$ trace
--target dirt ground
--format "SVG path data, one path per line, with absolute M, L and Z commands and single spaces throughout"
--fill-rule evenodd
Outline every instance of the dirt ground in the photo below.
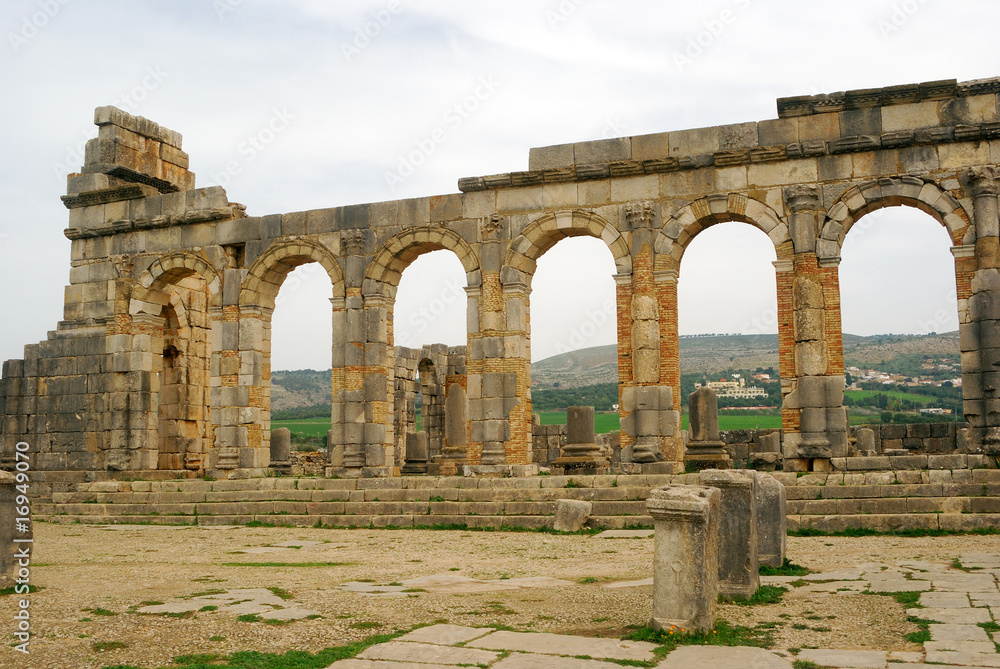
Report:
M 252 650 L 275 653 L 295 649 L 314 651 L 422 623 L 443 622 L 474 626 L 503 625 L 518 629 L 619 637 L 631 627 L 649 622 L 652 586 L 605 587 L 610 584 L 652 577 L 652 538 L 609 539 L 528 532 L 498 532 L 279 528 L 177 529 L 143 526 L 125 530 L 43 523 L 36 526 L 32 581 L 42 589 L 30 595 L 32 640 L 28 657 L 11 650 L 0 652 L 0 667 L 43 669 L 97 668 L 125 663 L 145 668 L 162 667 L 177 655 Z M 751 607 L 721 605 L 718 616 L 740 626 L 774 622 L 775 648 L 803 646 L 916 650 L 901 637 L 917 628 L 906 622 L 903 607 L 890 597 L 835 592 L 786 598 L 780 604 Z M 949 563 L 961 554 L 1000 552 L 1000 536 L 931 538 L 790 538 L 788 554 L 792 561 L 817 571 L 832 571 L 866 563 L 892 564 L 917 559 Z M 278 624 L 238 620 L 234 613 L 214 609 L 181 616 L 140 614 L 135 610 L 149 602 L 182 602 L 194 595 L 236 588 L 275 588 L 289 598 L 287 606 L 310 610 L 321 616 Z M 343 591 L 341 584 L 360 581 L 359 587 L 388 586 L 431 574 L 496 581 L 450 592 L 435 592 L 430 586 L 386 595 Z M 18 595 L 0 596 L 0 628 L 13 646 Z M 564 585 L 490 590 L 525 577 L 547 577 L 570 582 Z M 242 553 L 288 541 L 324 542 L 319 545 Z M 286 566 L 247 566 L 267 562 Z

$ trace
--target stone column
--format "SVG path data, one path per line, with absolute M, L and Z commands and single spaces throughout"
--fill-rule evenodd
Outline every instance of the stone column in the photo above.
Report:
M 786 512 L 786 493 L 783 485 L 771 475 L 759 472 L 755 474 L 755 497 L 757 517 L 758 563 L 779 569 L 783 564 L 786 553 L 787 523 Z
M 346 349 L 348 345 L 347 302 L 343 297 L 331 298 L 332 339 L 331 346 L 331 428 L 328 434 L 328 457 L 331 463 L 338 462 L 340 467 L 343 467 L 346 397 L 346 382 L 347 374 Z
M 608 459 L 603 455 L 599 446 L 596 442 L 594 417 L 595 413 L 594 407 L 575 406 L 567 408 L 567 438 L 559 457 L 552 464 L 563 469 L 565 474 L 596 475 L 610 472 Z
M 401 469 L 401 473 L 405 475 L 419 475 L 428 473 L 428 462 L 429 458 L 428 451 L 427 433 L 424 430 L 419 432 L 406 434 L 406 444 L 405 463 Z
M 720 438 L 717 398 L 714 390 L 708 387 L 701 387 L 689 395 L 689 438 L 684 461 L 695 463 L 697 468 L 711 467 L 716 468 L 728 468 L 732 463 Z
M 367 477 L 383 477 L 392 475 L 395 465 L 391 440 L 392 400 L 390 389 L 394 384 L 392 345 L 389 327 L 392 303 L 390 298 L 378 293 L 364 297 L 364 318 L 365 332 L 363 376 L 364 418 L 363 434 L 364 462 L 361 475 Z
M 290 454 L 290 442 L 291 434 L 289 428 L 278 428 L 271 430 L 270 437 L 270 467 L 274 470 L 284 473 L 288 473 L 291 469 Z
M 445 403 L 445 441 L 441 459 L 450 461 L 457 466 L 466 463 L 468 437 L 468 398 L 465 390 L 458 382 L 449 386 Z
M 647 511 L 654 521 L 654 573 L 652 627 L 659 630 L 679 629 L 706 632 L 713 627 L 718 596 L 720 492 L 712 487 L 677 485 L 668 485 L 652 491 L 646 503 Z
M 784 449 L 784 467 L 793 470 L 828 470 L 830 458 L 847 456 L 847 416 L 843 404 L 843 355 L 839 332 L 839 289 L 836 272 L 836 261 L 824 261 L 822 268 L 816 256 L 816 237 L 822 210 L 822 197 L 817 186 L 799 185 L 784 188 L 784 202 L 789 215 L 794 254 L 791 279 L 782 276 L 778 266 L 779 307 L 787 310 L 790 297 L 791 312 L 779 313 L 779 339 L 786 349 L 791 344 L 794 358 L 786 363 L 783 350 L 782 370 Z M 786 376 L 788 362 L 793 366 L 792 375 Z M 790 295 L 782 295 L 782 288 L 789 289 Z M 787 341 L 790 328 L 792 341 Z
M 674 397 L 681 397 L 680 383 L 679 344 L 677 293 L 678 272 L 674 270 L 665 270 L 654 273 L 660 326 L 660 384 L 671 385 Z
M 720 489 L 719 558 L 718 562 L 719 576 L 719 594 L 728 599 L 739 598 L 749 599 L 759 587 L 759 574 L 755 472 L 748 470 L 703 470 L 699 476 L 700 484 Z
M 972 449 L 1000 447 L 1000 208 L 997 203 L 1000 190 L 1000 172 L 994 167 L 971 169 L 966 175 L 969 190 L 974 199 L 975 243 L 976 269 L 971 281 L 968 316 L 973 328 L 965 328 L 979 334 L 975 341 L 967 334 L 962 356 L 963 385 L 966 419 L 970 422 L 969 439 Z M 970 390 L 965 389 L 965 374 L 973 376 Z

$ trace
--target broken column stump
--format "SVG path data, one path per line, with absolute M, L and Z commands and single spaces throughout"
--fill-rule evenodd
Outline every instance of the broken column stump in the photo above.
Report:
M 276 471 L 287 474 L 291 472 L 290 449 L 290 443 L 291 437 L 289 428 L 276 428 L 271 431 L 270 442 L 270 468 Z
M 786 552 L 787 521 L 786 516 L 786 494 L 783 484 L 769 474 L 758 472 L 755 476 L 755 491 L 757 520 L 758 558 L 759 564 L 779 568 L 783 565 Z
M 402 475 L 420 475 L 428 473 L 429 450 L 426 431 L 406 434 L 405 464 L 401 468 Z
M 718 569 L 719 573 L 719 594 L 727 599 L 741 598 L 749 599 L 759 587 L 759 574 L 755 472 L 748 470 L 702 470 L 699 475 L 700 485 L 718 488 L 720 492 L 719 551 Z
M 595 407 L 573 406 L 567 408 L 567 433 L 566 444 L 562 447 L 560 457 L 553 461 L 553 466 L 561 468 L 565 474 L 594 475 L 610 473 L 610 463 L 596 442 L 595 431 Z
M 723 469 L 731 466 L 732 462 L 720 437 L 718 418 L 718 406 L 715 390 L 702 386 L 689 395 L 689 438 L 684 458 L 686 466 L 692 469 L 714 468 Z
M 667 485 L 652 491 L 646 503 L 648 513 L 654 519 L 654 571 L 652 627 L 659 630 L 681 629 L 689 632 L 696 631 L 707 632 L 714 625 L 718 588 L 720 490 L 711 486 Z

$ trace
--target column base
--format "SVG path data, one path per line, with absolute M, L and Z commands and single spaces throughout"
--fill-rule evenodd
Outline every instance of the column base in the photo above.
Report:
M 539 467 L 536 463 L 527 465 L 462 465 L 462 475 L 467 477 L 490 478 L 503 478 L 537 476 L 539 471 Z
M 703 469 L 727 469 L 732 467 L 732 461 L 725 449 L 725 444 L 719 440 L 709 442 L 690 442 L 687 447 L 684 459 L 685 466 L 688 471 L 699 471 Z
M 610 463 L 604 458 L 592 456 L 562 456 L 553 461 L 550 465 L 552 475 L 605 475 L 611 473 Z

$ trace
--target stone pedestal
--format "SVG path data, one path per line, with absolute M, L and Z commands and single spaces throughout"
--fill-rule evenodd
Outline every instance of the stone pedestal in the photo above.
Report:
M 653 518 L 655 530 L 654 549 L 654 582 L 651 627 L 661 630 L 679 629 L 706 632 L 713 627 L 718 596 L 720 491 L 713 487 L 678 485 L 668 485 L 652 491 L 646 503 L 648 513 Z
M 270 445 L 270 468 L 281 473 L 290 473 L 291 469 L 290 454 L 290 441 L 291 437 L 289 428 L 279 428 L 271 430 Z
M 406 435 L 405 463 L 400 470 L 403 475 L 420 475 L 428 473 L 428 448 L 427 433 L 423 431 L 415 433 L 410 433 Z
M 567 409 L 567 436 L 565 445 L 561 448 L 561 456 L 551 463 L 554 467 L 561 468 L 564 474 L 591 475 L 610 473 L 609 463 L 596 442 L 594 417 L 595 413 L 594 407 L 574 406 Z
M 689 439 L 686 446 L 685 463 L 691 463 L 697 469 L 708 467 L 719 468 L 727 468 L 733 464 L 725 449 L 725 444 L 721 441 L 719 431 L 717 398 L 713 389 L 703 386 L 689 396 Z
M 755 493 L 757 521 L 757 540 L 759 564 L 777 568 L 782 566 L 786 552 L 787 523 L 786 514 L 786 494 L 783 484 L 769 474 L 757 473 L 755 477 Z
M 719 594 L 728 599 L 751 597 L 759 587 L 759 574 L 755 472 L 748 470 L 703 470 L 699 476 L 700 484 L 720 489 L 719 554 L 718 566 L 719 572 Z

